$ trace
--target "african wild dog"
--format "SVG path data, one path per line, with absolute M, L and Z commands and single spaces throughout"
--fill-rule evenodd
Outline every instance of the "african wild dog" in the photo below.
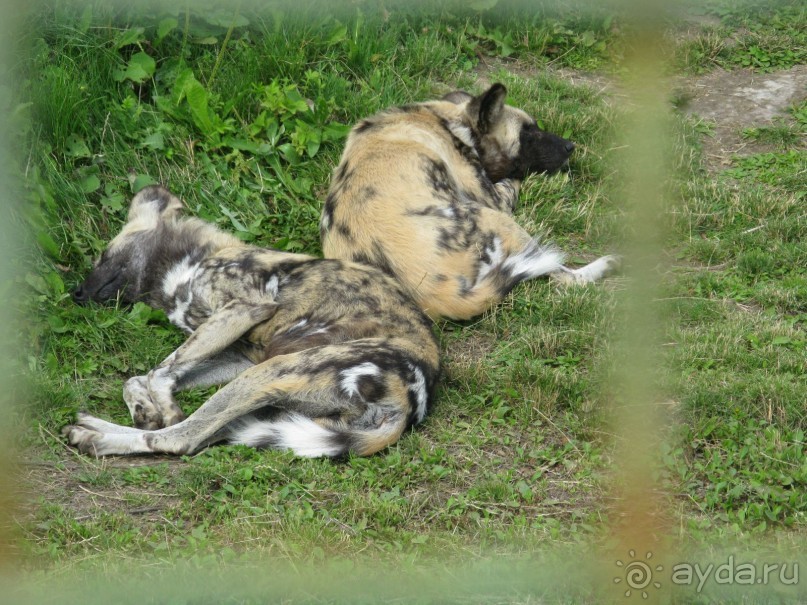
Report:
M 63 431 L 70 444 L 89 454 L 190 453 L 217 441 L 289 449 L 302 456 L 338 456 L 350 452 L 366 456 L 395 442 L 406 428 L 421 421 L 429 409 L 438 372 L 439 352 L 429 321 L 394 280 L 377 269 L 345 261 L 320 259 L 250 246 L 196 218 L 182 217 L 182 202 L 165 189 L 157 186 L 144 189 L 132 199 L 127 223 L 109 245 L 86 280 L 73 293 L 78 304 L 118 298 L 124 302 L 143 301 L 166 312 L 170 320 L 191 336 L 148 375 L 129 379 L 122 394 L 137 428 L 120 426 L 83 414 Z M 171 393 L 187 387 L 228 383 L 186 419 Z
M 322 245 L 326 257 L 346 259 L 373 265 L 396 277 L 430 316 L 463 319 L 478 315 L 503 298 L 520 281 L 552 273 L 564 281 L 588 283 L 604 277 L 619 265 L 617 257 L 605 256 L 575 271 L 562 266 L 563 255 L 551 246 L 542 244 L 517 225 L 511 216 L 521 182 L 529 173 L 554 172 L 566 164 L 575 144 L 540 129 L 524 111 L 505 105 L 506 88 L 499 83 L 477 97 L 458 90 L 439 100 L 389 109 L 358 123 L 350 133 L 340 164 L 336 168 L 321 218 Z

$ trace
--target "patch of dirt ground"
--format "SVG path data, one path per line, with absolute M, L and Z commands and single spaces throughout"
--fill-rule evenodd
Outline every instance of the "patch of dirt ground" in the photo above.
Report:
M 19 522 L 23 523 L 34 518 L 39 509 L 39 503 L 56 505 L 65 510 L 69 510 L 74 520 L 87 522 L 97 516 L 112 513 L 121 513 L 131 517 L 139 523 L 151 526 L 156 522 L 165 522 L 164 511 L 177 505 L 181 500 L 174 491 L 172 478 L 187 464 L 178 458 L 165 456 L 91 458 L 68 450 L 56 461 L 46 460 L 44 456 L 20 461 L 17 475 L 20 479 L 19 499 L 21 506 Z M 136 480 L 136 473 L 155 469 L 162 480 L 155 482 Z M 122 472 L 132 469 L 133 484 L 122 479 Z
M 772 146 L 742 138 L 742 131 L 747 128 L 769 126 L 778 118 L 787 121 L 791 119 L 787 109 L 807 98 L 807 65 L 799 65 L 787 70 L 770 73 L 760 73 L 745 69 L 727 71 L 719 68 L 703 76 L 681 79 L 679 87 L 685 100 L 682 110 L 714 123 L 714 129 L 711 135 L 703 138 L 704 158 L 710 171 L 720 170 L 728 166 L 734 156 L 741 156 L 770 151 Z
M 684 99 L 680 109 L 690 115 L 696 116 L 713 124 L 712 133 L 703 137 L 704 159 L 708 171 L 716 172 L 728 167 L 733 157 L 772 151 L 774 146 L 742 137 L 743 129 L 770 126 L 778 119 L 793 122 L 788 109 L 807 98 L 807 65 L 798 65 L 786 70 L 762 73 L 747 69 L 726 70 L 719 68 L 701 76 L 684 76 L 676 78 L 673 87 L 677 97 Z M 523 78 L 533 77 L 540 71 L 549 71 L 573 84 L 593 88 L 610 100 L 622 103 L 631 101 L 618 77 L 609 74 L 581 71 L 566 67 L 536 68 L 518 61 L 489 58 L 477 67 L 478 87 L 483 88 L 493 83 L 496 72 L 503 69 Z

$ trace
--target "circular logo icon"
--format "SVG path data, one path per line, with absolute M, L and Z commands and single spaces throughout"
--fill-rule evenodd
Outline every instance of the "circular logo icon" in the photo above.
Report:
M 654 568 L 647 562 L 653 557 L 652 552 L 648 551 L 645 555 L 645 560 L 636 560 L 636 551 L 632 549 L 627 552 L 632 560 L 626 563 L 621 560 L 616 561 L 617 566 L 624 569 L 624 575 L 615 577 L 613 583 L 618 584 L 624 581 L 627 589 L 624 593 L 626 597 L 630 597 L 635 590 L 645 599 L 649 597 L 645 589 L 651 585 L 657 589 L 661 589 L 661 583 L 653 580 L 653 571 L 659 572 L 663 570 L 663 565 L 658 565 Z

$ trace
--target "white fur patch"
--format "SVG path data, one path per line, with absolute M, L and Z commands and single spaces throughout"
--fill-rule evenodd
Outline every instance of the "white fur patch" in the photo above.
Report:
M 425 416 L 428 398 L 425 377 L 420 368 L 408 362 L 408 365 L 415 375 L 415 381 L 408 385 L 408 389 L 414 393 L 417 401 L 417 408 L 415 414 L 416 423 L 421 422 Z
M 322 322 L 310 325 L 309 326 L 308 318 L 304 318 L 299 321 L 287 330 L 286 329 L 286 334 L 294 334 L 300 338 L 304 338 L 313 335 L 326 333 L 328 330 L 328 325 Z
M 144 436 L 147 432 L 129 433 L 118 433 L 102 432 L 81 425 L 69 427 L 68 440 L 72 445 L 80 446 L 87 451 L 98 457 L 110 455 L 121 455 L 147 453 L 154 451 L 146 443 Z
M 527 279 L 549 274 L 562 270 L 563 254 L 557 250 L 542 247 L 533 241 L 517 254 L 506 259 L 502 264 L 503 268 L 509 271 L 512 275 Z
M 162 289 L 165 296 L 170 297 L 174 296 L 179 287 L 189 282 L 194 278 L 199 266 L 199 262 L 191 263 L 191 256 L 187 256 L 178 263 L 173 266 L 165 275 L 162 282 Z
M 189 288 L 187 297 L 184 299 L 176 299 L 176 308 L 167 315 L 170 322 L 180 328 L 186 331 L 191 331 L 191 327 L 186 321 L 186 316 L 191 304 L 193 296 Z
M 341 389 L 349 395 L 359 395 L 358 384 L 359 379 L 364 376 L 378 376 L 380 373 L 380 368 L 376 365 L 369 362 L 364 363 L 345 370 L 341 374 Z
M 502 264 L 503 260 L 503 254 L 501 238 L 495 237 L 492 243 L 492 245 L 485 248 L 485 253 L 489 260 L 480 262 L 479 270 L 476 281 L 478 283 L 482 281 L 492 270 Z
M 265 287 L 265 293 L 266 293 L 273 297 L 277 297 L 278 291 L 279 280 L 276 274 L 273 274 L 267 281 Z
M 186 315 L 191 303 L 193 296 L 192 289 L 188 288 L 187 296 L 182 299 L 177 298 L 177 292 L 180 287 L 189 283 L 193 280 L 199 268 L 199 262 L 192 262 L 190 256 L 187 256 L 168 270 L 162 282 L 162 288 L 164 295 L 168 298 L 175 298 L 176 305 L 173 311 L 168 314 L 169 320 L 175 325 L 186 331 L 190 331 L 190 327 L 186 321 Z
M 303 318 L 290 328 L 287 332 L 289 332 L 297 330 L 303 327 L 308 323 L 308 319 L 307 318 Z
M 335 456 L 343 453 L 341 447 L 333 442 L 334 432 L 322 427 L 309 418 L 298 414 L 289 414 L 285 419 L 273 421 L 262 421 L 251 419 L 244 419 L 241 427 L 233 429 L 228 438 L 230 443 L 258 446 L 271 442 L 277 449 L 291 449 L 297 456 L 308 457 Z
M 466 145 L 472 148 L 475 148 L 471 131 L 467 126 L 458 122 L 450 122 L 448 125 L 450 132 Z

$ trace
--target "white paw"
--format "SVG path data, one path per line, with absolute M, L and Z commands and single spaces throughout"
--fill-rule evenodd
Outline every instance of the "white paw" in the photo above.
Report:
M 575 269 L 566 269 L 562 272 L 557 274 L 556 276 L 562 283 L 587 284 L 599 281 L 620 271 L 622 267 L 622 257 L 617 255 L 606 255 L 582 267 Z
M 104 435 L 92 429 L 77 425 L 68 425 L 62 430 L 62 434 L 67 438 L 69 445 L 75 447 L 82 453 L 99 457 L 103 455 L 99 450 L 98 446 Z
M 82 427 L 101 433 L 121 434 L 128 433 L 140 433 L 141 429 L 120 425 L 106 421 L 83 412 L 77 413 L 77 420 L 76 424 Z
M 163 415 L 153 401 L 149 392 L 147 376 L 136 376 L 128 380 L 125 384 L 123 390 L 123 398 L 126 403 L 135 426 L 140 429 L 150 430 L 154 430 L 164 427 Z

